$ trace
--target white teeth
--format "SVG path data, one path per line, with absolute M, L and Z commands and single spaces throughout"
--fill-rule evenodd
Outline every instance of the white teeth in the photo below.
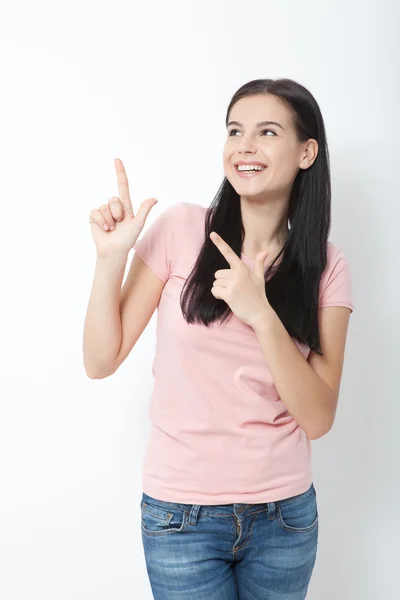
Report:
M 237 167 L 238 171 L 253 171 L 258 170 L 256 171 L 261 171 L 265 169 L 266 168 L 258 165 L 238 165 Z

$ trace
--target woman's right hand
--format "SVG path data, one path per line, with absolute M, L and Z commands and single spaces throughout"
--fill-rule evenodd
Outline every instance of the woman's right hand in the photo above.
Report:
M 151 209 L 158 201 L 154 198 L 146 199 L 140 206 L 136 216 L 134 215 L 129 192 L 129 188 L 127 176 L 122 161 L 118 158 L 114 160 L 117 178 L 119 197 L 112 197 L 107 204 L 103 204 L 97 209 L 92 210 L 89 217 L 93 239 L 95 243 L 98 254 L 104 255 L 118 253 L 128 253 L 136 242 L 145 223 L 147 216 Z

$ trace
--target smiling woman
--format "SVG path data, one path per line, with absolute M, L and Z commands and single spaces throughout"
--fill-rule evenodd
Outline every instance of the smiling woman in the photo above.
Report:
M 290 597 L 297 600 L 305 598 L 315 561 L 318 537 L 318 515 L 312 469 L 310 441 L 327 433 L 333 424 L 339 392 L 349 316 L 353 309 L 349 266 L 342 251 L 329 242 L 331 199 L 328 153 L 322 116 L 314 98 L 303 86 L 291 80 L 253 80 L 238 90 L 232 98 L 226 114 L 227 137 L 223 152 L 225 179 L 209 208 L 186 202 L 175 205 L 175 217 L 156 220 L 135 247 L 142 259 L 166 282 L 159 306 L 158 341 L 153 371 L 156 378 L 151 414 L 153 429 L 143 470 L 142 535 L 149 577 L 155 599 L 174 598 L 167 590 L 177 589 L 207 599 L 215 588 L 216 597 L 236 598 L 253 581 L 252 598 L 267 598 L 270 590 L 276 600 Z M 221 567 L 221 557 L 236 564 L 235 578 L 229 576 Z
M 242 253 L 253 259 L 261 250 L 267 250 L 275 257 L 268 267 L 265 288 L 269 302 L 290 335 L 300 343 L 308 345 L 314 352 L 321 354 L 318 319 L 319 285 L 323 273 L 327 266 L 329 233 L 331 218 L 331 193 L 328 152 L 323 119 L 316 101 L 308 90 L 291 79 L 251 81 L 240 88 L 231 99 L 226 114 L 227 137 L 223 152 L 225 178 L 206 215 L 204 242 L 193 270 L 186 283 L 181 299 L 182 312 L 188 323 L 200 322 L 207 325 L 215 321 L 224 321 L 231 313 L 229 306 L 210 295 L 214 275 L 207 267 L 211 262 L 217 269 L 226 267 L 226 261 L 213 246 L 209 236 L 215 230 L 239 257 Z M 239 164 L 265 166 L 264 170 L 251 173 L 238 171 Z
M 251 597 L 255 599 L 304 600 L 316 559 L 319 520 L 311 457 L 311 441 L 327 433 L 332 426 L 337 406 L 349 317 L 353 309 L 349 266 L 343 251 L 328 241 L 331 216 L 331 195 L 328 153 L 323 120 L 317 102 L 306 88 L 289 79 L 250 81 L 232 96 L 226 115 L 227 136 L 223 150 L 224 180 L 209 208 L 183 201 L 165 209 L 134 244 L 135 254 L 116 310 L 108 309 L 123 275 L 119 247 L 128 248 L 155 200 L 150 198 L 134 219 L 124 172 L 119 167 L 119 180 L 124 200 L 115 215 L 128 214 L 110 233 L 95 229 L 101 248 L 114 248 L 113 257 L 108 251 L 98 267 L 95 287 L 111 300 L 101 313 L 101 336 L 89 336 L 92 352 L 98 351 L 98 339 L 103 339 L 102 351 L 115 354 L 107 373 L 113 372 L 133 347 L 157 305 L 158 309 L 156 351 L 152 369 L 155 380 L 150 407 L 151 431 L 142 471 L 141 531 L 146 563 L 154 598 L 161 600 Z M 96 224 L 104 224 L 96 212 Z M 97 293 L 97 306 L 104 306 Z M 112 219 L 107 209 L 103 216 Z

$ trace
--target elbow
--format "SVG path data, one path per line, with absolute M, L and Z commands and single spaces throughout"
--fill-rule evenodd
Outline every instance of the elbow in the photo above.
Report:
M 307 435 L 310 440 L 315 440 L 320 438 L 326 435 L 332 428 L 335 420 L 336 412 L 336 402 L 334 406 L 329 406 L 320 417 L 316 422 L 312 423 L 306 432 Z
M 307 434 L 308 438 L 312 441 L 316 440 L 322 437 L 328 433 L 329 429 L 328 431 L 324 430 L 325 431 L 312 432 L 314 433 Z
M 96 372 L 90 372 L 86 371 L 87 377 L 93 380 L 100 379 L 102 379 L 106 377 L 105 375 L 100 375 Z
M 86 372 L 88 377 L 93 380 L 94 380 L 104 379 L 108 377 L 113 373 L 104 373 L 90 372 Z
M 331 430 L 333 425 L 333 421 L 331 421 L 327 424 L 326 425 L 325 423 L 323 427 L 322 424 L 319 424 L 319 427 L 315 427 L 311 430 L 306 432 L 308 438 L 313 441 L 318 439 L 326 435 Z
M 112 375 L 115 371 L 116 370 L 109 367 L 108 368 L 102 367 L 103 368 L 95 367 L 90 367 L 84 363 L 84 367 L 86 374 L 90 379 L 95 380 L 100 379 L 104 379 Z

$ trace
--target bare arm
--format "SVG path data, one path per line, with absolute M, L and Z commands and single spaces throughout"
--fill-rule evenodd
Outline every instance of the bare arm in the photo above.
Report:
M 121 290 L 126 259 L 116 260 L 98 259 L 96 266 L 94 280 L 86 317 L 84 337 L 84 362 L 87 375 L 92 378 L 104 378 L 114 373 L 129 354 L 149 322 L 159 302 L 165 284 L 142 260 L 135 252 L 132 260 L 127 278 Z
M 85 369 L 89 377 L 94 378 L 108 370 L 108 365 L 117 356 L 121 343 L 121 327 L 120 306 L 121 287 L 127 261 L 127 255 L 114 253 L 109 256 L 97 255 L 94 277 L 84 325 L 83 352 Z
M 136 215 L 133 211 L 126 172 L 121 160 L 115 159 L 119 197 L 112 197 L 109 202 L 92 211 L 89 218 L 93 237 L 97 251 L 97 258 L 93 282 L 84 326 L 83 345 L 83 356 L 86 373 L 91 378 L 103 378 L 113 373 L 127 356 L 148 322 L 158 303 L 164 284 L 138 256 L 134 255 L 129 274 L 121 291 L 121 287 L 129 252 L 134 245 L 145 223 L 148 213 L 157 201 L 151 198 L 142 203 Z

